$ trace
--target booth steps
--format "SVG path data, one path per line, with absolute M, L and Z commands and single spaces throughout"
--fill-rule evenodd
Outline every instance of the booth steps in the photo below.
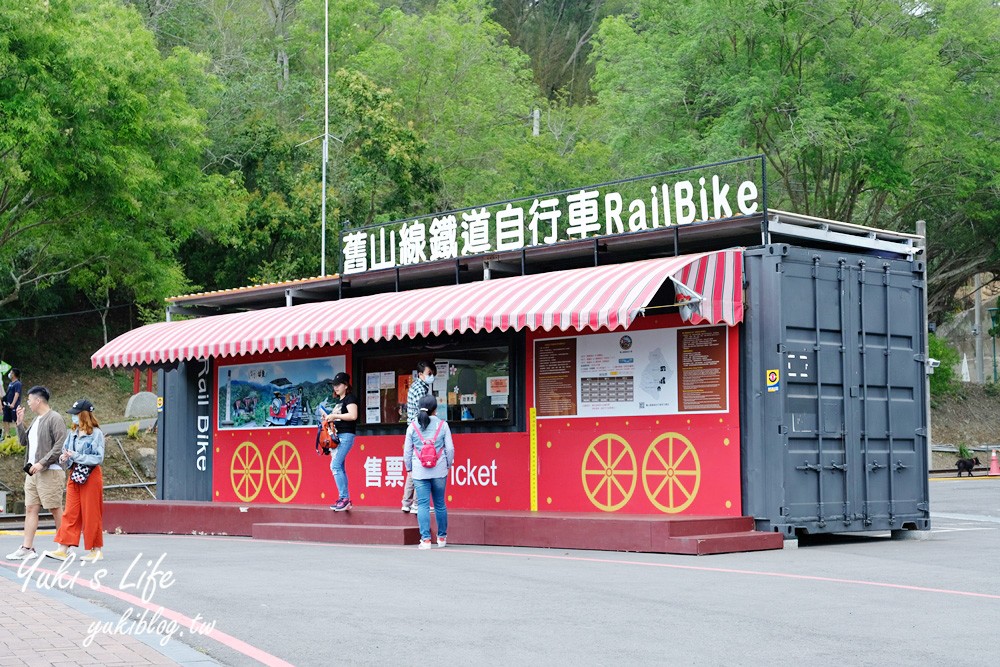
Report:
M 304 523 L 257 523 L 252 525 L 252 537 L 256 539 L 374 545 L 415 545 L 419 543 L 420 537 L 419 529 L 414 525 L 409 526 L 369 525 L 347 525 Z
M 661 515 L 631 515 L 580 513 L 543 513 L 485 510 L 449 510 L 449 542 L 458 545 L 530 547 L 700 555 L 778 549 L 784 545 L 781 533 L 756 532 L 752 517 L 672 517 Z M 333 513 L 328 507 L 186 501 L 107 501 L 104 507 L 104 526 L 110 532 L 192 534 L 220 534 L 295 541 L 362 544 L 407 545 L 418 544 L 416 516 L 401 513 L 397 508 L 355 506 L 351 511 Z

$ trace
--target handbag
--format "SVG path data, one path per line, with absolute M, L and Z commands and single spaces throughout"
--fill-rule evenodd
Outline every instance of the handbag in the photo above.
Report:
M 94 466 L 75 464 L 74 463 L 73 470 L 70 475 L 70 479 L 77 484 L 82 485 L 88 480 Z
M 336 448 L 340 443 L 340 439 L 333 422 L 320 425 L 318 432 L 316 446 L 317 453 L 321 453 L 324 455 L 330 455 L 332 449 Z

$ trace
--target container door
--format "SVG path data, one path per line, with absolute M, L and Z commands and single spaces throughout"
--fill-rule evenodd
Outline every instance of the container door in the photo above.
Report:
M 861 515 L 865 527 L 900 528 L 899 524 L 915 517 L 926 517 L 926 444 L 924 422 L 924 388 L 922 292 L 915 288 L 913 275 L 894 271 L 891 262 L 870 258 L 852 269 L 852 284 L 858 294 L 852 305 L 859 357 L 854 377 L 856 398 L 855 419 L 859 449 Z
M 798 250 L 787 256 L 780 271 L 783 328 L 778 350 L 785 389 L 781 433 L 787 436 L 783 469 L 785 489 L 785 521 L 814 533 L 926 527 L 926 453 L 924 417 L 922 284 L 909 263 L 868 257 L 862 258 Z
M 803 258 L 792 255 L 783 264 L 780 273 L 783 327 L 778 352 L 783 383 L 784 409 L 780 430 L 786 437 L 784 472 L 785 498 L 784 512 L 793 526 L 805 523 L 810 531 L 855 530 L 858 498 L 855 493 L 857 468 L 850 443 L 855 403 L 852 394 L 854 366 L 851 352 L 857 348 L 852 341 L 850 268 L 844 263 L 822 262 L 819 255 Z
M 755 518 L 758 528 L 792 535 L 801 530 L 813 533 L 929 528 L 927 466 L 923 293 L 924 263 L 775 244 L 746 251 L 744 263 L 748 305 L 742 333 L 741 464 L 744 510 Z

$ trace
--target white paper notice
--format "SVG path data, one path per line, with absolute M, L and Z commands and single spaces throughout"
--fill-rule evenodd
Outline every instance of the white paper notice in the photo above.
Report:
M 381 376 L 380 389 L 392 389 L 396 387 L 395 380 L 395 373 L 392 371 L 382 371 Z

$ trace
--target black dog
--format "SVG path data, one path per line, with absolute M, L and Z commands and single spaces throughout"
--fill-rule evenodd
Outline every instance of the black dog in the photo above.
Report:
M 958 459 L 956 465 L 958 472 L 958 476 L 961 477 L 963 471 L 968 473 L 968 476 L 973 476 L 973 470 L 975 466 L 982 465 L 977 457 L 967 459 Z

